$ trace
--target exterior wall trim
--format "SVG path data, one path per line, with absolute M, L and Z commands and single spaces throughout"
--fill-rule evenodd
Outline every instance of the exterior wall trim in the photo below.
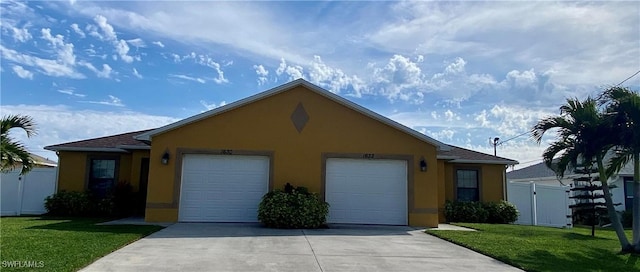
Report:
M 87 154 L 86 159 L 85 167 L 84 190 L 89 190 L 89 184 L 91 177 L 91 172 L 92 160 L 115 160 L 114 177 L 114 181 L 116 184 L 119 180 L 120 173 L 120 161 L 121 159 L 119 155 L 99 154 Z
M 453 167 L 453 189 L 454 187 L 453 194 L 454 200 L 457 200 L 457 192 L 458 188 L 457 177 L 457 171 L 460 170 L 472 170 L 477 171 L 478 187 L 478 200 L 479 202 L 483 202 L 483 193 L 482 174 L 483 174 L 481 166 L 469 165 L 456 165 L 454 166 Z
M 116 148 L 96 147 L 45 147 L 46 150 L 55 151 L 69 151 L 90 152 L 109 152 L 124 153 L 128 153 L 128 151 L 124 149 L 120 148 Z

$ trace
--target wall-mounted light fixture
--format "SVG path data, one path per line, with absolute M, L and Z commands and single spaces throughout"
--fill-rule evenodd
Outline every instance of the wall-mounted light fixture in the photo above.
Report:
M 420 168 L 421 173 L 422 172 L 426 172 L 427 170 L 427 164 L 423 156 L 420 160 L 419 164 Z
M 166 152 L 162 155 L 161 159 L 161 163 L 164 165 L 167 165 L 169 163 L 170 155 L 168 151 L 164 151 Z

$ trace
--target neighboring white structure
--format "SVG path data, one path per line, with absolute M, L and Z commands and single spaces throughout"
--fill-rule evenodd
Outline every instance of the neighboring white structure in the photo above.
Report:
M 46 213 L 44 205 L 44 199 L 56 192 L 56 174 L 57 168 L 34 168 L 25 175 L 20 175 L 20 170 L 18 169 L 5 173 L 1 173 L 0 180 L 0 190 L 1 196 L 0 200 L 1 216 L 7 216 L 28 214 L 31 215 L 38 215 Z
M 508 195 L 507 197 L 508 201 L 516 206 L 519 212 L 519 217 L 514 224 L 527 225 L 535 225 L 555 227 L 572 227 L 572 215 L 570 207 L 569 186 L 561 186 L 538 184 L 531 182 L 508 182 L 507 189 Z
M 559 180 L 553 171 L 547 167 L 544 163 L 540 163 L 506 173 L 507 182 L 518 183 L 531 183 L 554 186 L 573 186 L 573 177 L 579 176 L 571 172 L 567 171 L 562 180 Z M 616 187 L 611 190 L 613 203 L 619 203 L 621 204 L 616 206 L 616 210 L 621 211 L 626 210 L 626 207 L 631 207 L 633 198 L 633 171 L 632 164 L 629 163 L 617 174 L 610 178 L 608 184 Z

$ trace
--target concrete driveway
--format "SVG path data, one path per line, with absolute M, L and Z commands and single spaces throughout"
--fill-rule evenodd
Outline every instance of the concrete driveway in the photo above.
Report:
M 340 271 L 520 271 L 496 260 L 408 227 L 364 226 L 334 226 L 330 229 L 314 230 L 283 230 L 263 228 L 257 225 L 240 224 L 177 223 L 112 253 L 98 260 L 81 271 L 296 271 L 319 271 L 323 272 Z

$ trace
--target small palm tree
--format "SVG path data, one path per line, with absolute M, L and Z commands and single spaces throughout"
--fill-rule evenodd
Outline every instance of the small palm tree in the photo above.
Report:
M 543 159 L 546 165 L 553 170 L 559 177 L 563 177 L 566 170 L 575 169 L 580 166 L 591 167 L 597 167 L 605 200 L 607 211 L 617 235 L 623 252 L 631 251 L 631 247 L 614 206 L 608 184 L 609 176 L 604 166 L 604 158 L 608 151 L 613 147 L 616 140 L 611 137 L 613 130 L 611 123 L 599 110 L 597 100 L 590 98 L 583 101 L 576 99 L 567 99 L 567 103 L 560 107 L 560 115 L 546 118 L 539 121 L 531 131 L 534 139 L 540 143 L 545 133 L 551 130 L 557 130 L 556 140 L 543 152 Z M 557 162 L 553 159 L 558 155 Z
M 628 163 L 633 161 L 634 175 L 634 195 L 632 211 L 633 215 L 633 236 L 632 243 L 636 252 L 640 252 L 640 95 L 626 88 L 620 87 L 613 87 L 606 90 L 600 97 L 601 104 L 606 105 L 606 112 L 612 124 L 617 136 L 617 154 L 611 161 L 607 169 L 610 175 L 617 173 Z
M 22 165 L 21 174 L 22 176 L 31 170 L 34 164 L 33 160 L 23 144 L 11 138 L 9 135 L 10 130 L 17 128 L 25 131 L 28 138 L 36 134 L 35 124 L 31 117 L 23 115 L 8 115 L 0 119 L 0 152 L 1 158 L 0 171 L 7 171 L 13 169 L 18 163 Z

